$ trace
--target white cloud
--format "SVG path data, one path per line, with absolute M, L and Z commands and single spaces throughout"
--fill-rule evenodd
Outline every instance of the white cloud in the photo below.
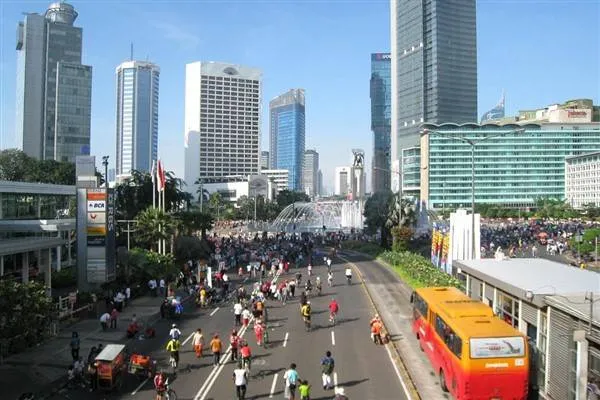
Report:
M 200 42 L 201 42 L 199 37 L 181 25 L 174 22 L 166 21 L 151 21 L 150 24 L 162 32 L 162 35 L 167 39 L 177 42 L 182 49 L 194 49 L 199 46 Z

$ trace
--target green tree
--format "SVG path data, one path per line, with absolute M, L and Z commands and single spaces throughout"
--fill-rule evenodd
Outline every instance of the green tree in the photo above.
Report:
M 8 149 L 0 152 L 0 180 L 15 181 L 29 181 L 34 168 L 35 160 L 26 155 L 25 153 L 17 149 Z
M 179 212 L 176 216 L 181 224 L 183 231 L 184 236 L 193 236 L 195 232 L 200 231 L 203 238 L 207 237 L 206 236 L 206 232 L 212 228 L 214 224 L 214 217 L 210 213 L 202 212 L 198 210 L 192 209 L 194 210 Z
M 171 254 L 164 255 L 144 249 L 134 248 L 127 252 L 126 258 L 124 262 L 124 268 L 119 269 L 119 280 L 127 282 L 146 282 L 151 278 L 163 277 L 170 281 L 174 279 L 178 271 L 175 261 L 175 257 Z
M 174 255 L 177 262 L 181 263 L 191 260 L 209 259 L 212 250 L 209 244 L 206 240 L 202 240 L 194 236 L 180 236 L 175 239 L 174 250 Z
M 387 216 L 387 225 L 390 229 L 395 226 L 415 226 L 417 221 L 417 216 L 413 202 L 405 198 L 400 199 L 400 193 L 392 194 L 391 202 Z
M 281 210 L 282 210 L 289 205 L 293 203 L 300 202 L 310 202 L 310 197 L 306 193 L 302 192 L 290 191 L 286 189 L 278 193 L 277 198 L 276 196 L 276 201 Z
M 39 342 L 43 337 L 47 328 L 50 324 L 54 309 L 52 298 L 47 295 L 44 285 L 34 281 L 24 284 L 9 280 L 1 280 L 0 285 L 0 337 L 8 339 L 15 338 L 19 339 L 9 343 L 9 351 L 21 351 L 27 346 Z
M 137 226 L 136 225 L 138 239 L 143 242 L 152 250 L 156 249 L 159 240 L 166 240 L 170 239 L 175 227 L 173 217 L 159 209 L 149 207 L 138 214 L 136 218 Z
M 381 247 L 388 248 L 388 244 L 390 232 L 390 228 L 387 223 L 388 221 L 388 217 L 394 201 L 394 194 L 390 191 L 380 191 L 368 198 L 365 204 L 363 216 L 365 217 L 365 231 L 370 234 L 374 234 L 379 230 L 381 235 L 380 243 Z

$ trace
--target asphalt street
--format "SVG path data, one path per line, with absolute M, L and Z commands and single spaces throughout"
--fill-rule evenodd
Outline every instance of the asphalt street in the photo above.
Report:
M 345 264 L 334 264 L 334 287 L 327 288 L 325 266 L 314 266 L 312 275 L 319 274 L 323 283 L 323 295 L 310 298 L 313 312 L 312 331 L 306 332 L 300 315 L 298 299 L 293 299 L 284 306 L 280 302 L 268 301 L 268 311 L 270 344 L 265 348 L 258 348 L 251 328 L 243 335 L 252 348 L 253 361 L 246 399 L 283 398 L 283 374 L 292 362 L 296 363 L 300 378 L 308 380 L 312 387 L 310 399 L 334 399 L 333 390 L 324 390 L 321 385 L 321 374 L 320 361 L 326 351 L 330 350 L 336 363 L 334 378 L 335 385 L 344 388 L 349 399 L 374 400 L 388 400 L 406 399 L 399 376 L 384 347 L 375 345 L 370 341 L 369 322 L 374 312 L 356 275 L 352 285 L 347 285 L 344 276 Z M 235 394 L 232 373 L 234 365 L 226 352 L 221 365 L 213 367 L 211 354 L 206 353 L 202 359 L 197 359 L 187 338 L 198 328 L 202 328 L 207 340 L 212 333 L 219 333 L 224 343 L 228 343 L 228 338 L 233 326 L 232 304 L 224 304 L 218 308 L 199 310 L 190 307 L 178 324 L 183 333 L 182 338 L 185 344 L 181 350 L 179 371 L 170 380 L 179 400 L 210 400 L 235 399 Z M 117 393 L 90 393 L 82 389 L 73 389 L 54 398 L 66 399 L 153 399 L 154 393 L 151 381 L 141 381 L 132 376 L 127 376 L 124 385 Z M 152 355 L 166 371 L 171 371 L 167 365 L 168 355 L 164 349 L 171 321 L 160 321 L 157 326 L 157 338 L 132 343 L 131 350 Z M 333 296 L 341 306 L 336 327 L 329 325 L 327 305 Z M 282 275 L 279 279 L 287 279 L 297 271 L 293 269 L 288 276 Z M 301 280 L 306 281 L 306 269 Z

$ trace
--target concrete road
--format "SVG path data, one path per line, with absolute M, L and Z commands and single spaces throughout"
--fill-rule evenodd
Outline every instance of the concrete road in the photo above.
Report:
M 313 329 L 306 333 L 299 311 L 298 299 L 292 299 L 285 306 L 278 302 L 269 302 L 269 328 L 270 344 L 265 348 L 258 348 L 252 330 L 243 333 L 253 351 L 253 362 L 246 399 L 283 398 L 283 374 L 292 362 L 296 363 L 301 379 L 307 379 L 312 386 L 311 399 L 331 399 L 335 396 L 332 390 L 325 391 L 321 385 L 320 361 L 327 349 L 331 351 L 336 362 L 334 380 L 335 386 L 344 387 L 349 399 L 374 400 L 387 400 L 408 399 L 395 368 L 385 348 L 373 344 L 370 339 L 368 322 L 374 313 L 367 299 L 362 285 L 355 281 L 352 285 L 347 285 L 343 276 L 344 265 L 336 264 L 333 269 L 336 282 L 332 288 L 326 286 L 326 271 L 324 266 L 315 267 L 312 274 L 319 274 L 325 284 L 322 296 L 311 298 L 313 313 Z M 218 400 L 235 398 L 232 376 L 234 365 L 226 353 L 224 358 L 227 362 L 213 367 L 211 355 L 207 354 L 200 360 L 196 359 L 189 342 L 184 340 L 198 327 L 203 329 L 205 336 L 218 332 L 226 342 L 233 325 L 231 305 L 203 311 L 192 310 L 179 322 L 185 344 L 182 350 L 179 371 L 171 380 L 179 400 Z M 154 394 L 151 382 L 140 381 L 128 376 L 123 388 L 117 393 L 90 393 L 81 389 L 74 389 L 55 398 L 84 399 L 152 399 Z M 151 352 L 164 367 L 167 363 L 167 355 L 164 348 L 169 327 L 168 321 L 162 321 L 157 328 L 158 339 L 136 342 L 139 351 Z M 337 325 L 333 327 L 329 325 L 327 305 L 332 297 L 336 297 L 341 307 Z M 307 278 L 303 270 L 303 282 Z

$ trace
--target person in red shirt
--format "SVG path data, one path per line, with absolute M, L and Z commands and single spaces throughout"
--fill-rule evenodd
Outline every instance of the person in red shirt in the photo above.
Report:
M 249 345 L 246 341 L 244 341 L 240 349 L 240 353 L 243 365 L 247 366 L 248 370 L 250 369 L 251 359 L 251 349 Z
M 238 359 L 238 350 L 240 339 L 240 338 L 237 334 L 237 330 L 233 330 L 231 335 L 230 338 L 231 352 L 232 356 L 232 360 L 234 361 Z
M 339 310 L 339 306 L 334 297 L 329 304 L 328 309 L 329 307 L 330 314 L 329 318 L 330 322 L 334 322 L 337 314 Z
M 156 396 L 156 400 L 162 400 L 164 392 L 166 391 L 166 380 L 164 375 L 162 371 L 160 371 L 155 375 L 154 380 L 154 384 L 157 395 Z
M 264 329 L 264 325 L 263 325 L 261 320 L 259 318 L 254 325 L 254 330 L 258 346 L 261 346 L 263 339 Z

